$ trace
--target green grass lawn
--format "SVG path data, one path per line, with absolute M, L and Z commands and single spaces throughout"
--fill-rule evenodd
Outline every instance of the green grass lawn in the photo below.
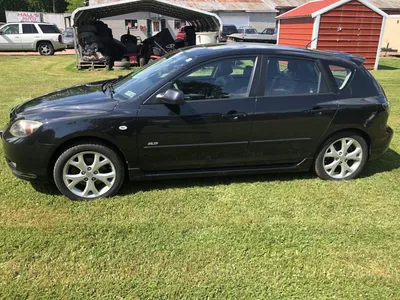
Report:
M 369 163 L 361 179 L 341 182 L 322 181 L 310 173 L 161 181 L 125 184 L 118 197 L 88 202 L 73 202 L 51 190 L 46 194 L 35 191 L 29 183 L 14 178 L 3 160 L 0 164 L 0 299 L 44 298 L 49 299 L 191 298 L 280 299 L 286 298 L 309 299 L 400 299 L 400 135 L 400 60 L 382 59 L 382 70 L 373 73 L 383 86 L 392 104 L 390 123 L 396 133 L 389 152 L 380 159 Z M 0 57 L 0 126 L 6 124 L 12 107 L 30 98 L 69 85 L 115 77 L 123 73 L 108 71 L 74 71 L 74 58 L 67 56 L 52 57 Z

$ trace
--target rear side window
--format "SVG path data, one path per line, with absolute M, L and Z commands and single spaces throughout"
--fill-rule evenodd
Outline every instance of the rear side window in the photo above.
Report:
M 25 34 L 34 34 L 38 33 L 38 31 L 35 26 L 36 25 L 30 24 L 22 24 L 23 32 Z
M 51 34 L 60 33 L 60 31 L 56 26 L 52 25 L 39 25 L 39 26 L 43 33 Z
M 318 67 L 314 61 L 308 60 L 288 58 L 270 58 L 268 62 L 267 75 L 264 93 L 265 96 L 291 96 L 296 95 L 319 94 L 329 92 L 327 85 Z
M 341 66 L 331 65 L 329 65 L 329 68 L 337 85 L 338 89 L 341 90 L 345 88 L 351 77 L 352 73 L 353 72 L 349 69 Z

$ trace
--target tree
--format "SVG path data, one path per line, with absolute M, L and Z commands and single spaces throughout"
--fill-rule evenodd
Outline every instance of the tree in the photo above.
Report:
M 64 12 L 66 9 L 67 4 L 65 0 L 25 0 L 28 4 L 29 11 L 48 12 L 53 12 L 53 3 L 55 8 L 55 12 Z
M 67 0 L 68 4 L 67 8 L 67 12 L 73 13 L 72 12 L 77 8 L 85 6 L 87 2 L 83 0 Z
M 28 8 L 28 4 L 27 6 L 26 0 L 0 0 L 0 21 L 4 22 L 6 21 L 5 14 L 5 10 L 16 11 L 20 11 L 29 9 Z
M 56 12 L 65 12 L 67 5 L 67 0 L 0 0 L 0 21 L 4 22 L 6 21 L 5 16 L 5 10 L 16 11 L 21 11 L 42 12 L 53 12 L 53 2 L 55 7 Z M 75 2 L 80 2 L 84 3 L 84 0 L 74 1 Z

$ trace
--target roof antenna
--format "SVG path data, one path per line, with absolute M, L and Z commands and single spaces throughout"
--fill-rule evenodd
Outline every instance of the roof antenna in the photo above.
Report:
M 318 38 L 318 36 L 316 37 L 308 43 L 305 45 L 304 49 L 308 49 L 308 46 Z

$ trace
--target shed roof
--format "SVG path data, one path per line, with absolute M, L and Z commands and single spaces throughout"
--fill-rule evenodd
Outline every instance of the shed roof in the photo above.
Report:
M 258 12 L 276 12 L 275 7 L 276 5 L 274 0 L 169 0 L 170 2 L 189 7 L 209 11 L 230 11 L 235 12 L 235 11 Z M 94 0 L 90 3 L 101 4 L 110 3 L 114 2 L 118 2 L 121 0 Z M 305 1 L 303 0 L 296 0 L 299 1 Z M 287 0 L 292 1 L 294 0 Z
M 74 26 L 78 26 L 84 24 L 90 24 L 96 20 L 109 17 L 142 11 L 146 11 L 168 16 L 187 21 L 196 27 L 197 30 L 202 31 L 219 31 L 222 22 L 218 15 L 197 8 L 193 8 L 174 2 L 163 0 L 124 0 L 122 1 L 107 3 L 78 8 L 72 14 L 72 18 Z
M 210 0 L 199 0 L 201 1 L 193 0 L 170 0 L 171 2 L 188 6 L 188 7 L 200 9 L 210 11 L 231 11 L 262 12 L 276 12 L 275 8 L 275 4 L 273 0 Z
M 400 10 L 400 1 L 398 0 L 369 0 L 370 3 L 379 8 L 382 10 Z M 297 7 L 304 4 L 313 1 L 307 0 L 271 0 L 275 3 L 275 7 L 282 7 L 282 8 L 286 7 L 290 8 L 293 7 Z
M 309 17 L 314 18 L 336 8 L 348 2 L 353 0 L 317 0 L 315 1 L 308 2 L 281 15 L 276 18 L 281 19 L 288 19 L 305 17 Z M 366 0 L 356 0 L 363 4 L 382 16 L 384 17 L 388 17 L 388 15 L 368 1 Z

